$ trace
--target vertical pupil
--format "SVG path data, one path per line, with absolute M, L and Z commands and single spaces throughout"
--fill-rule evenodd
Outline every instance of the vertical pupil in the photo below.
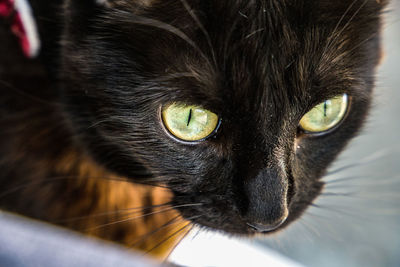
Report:
M 324 117 L 328 116 L 327 115 L 327 101 L 325 101 L 324 104 Z
M 187 125 L 188 127 L 192 116 L 192 109 L 190 109 L 187 123 Z

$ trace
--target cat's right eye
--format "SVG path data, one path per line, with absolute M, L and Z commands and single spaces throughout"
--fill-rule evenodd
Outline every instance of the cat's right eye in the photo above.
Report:
M 172 103 L 162 108 L 162 121 L 167 130 L 174 136 L 181 140 L 191 142 L 204 140 L 215 132 L 219 124 L 219 119 L 216 114 L 197 105 L 188 105 L 181 103 Z
M 347 94 L 343 94 L 327 100 L 317 105 L 302 117 L 300 121 L 300 127 L 307 133 L 322 133 L 334 128 L 336 126 L 342 121 L 345 116 L 348 106 L 349 102 Z

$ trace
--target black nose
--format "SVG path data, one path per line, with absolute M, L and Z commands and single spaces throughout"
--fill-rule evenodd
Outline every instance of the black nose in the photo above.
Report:
M 247 223 L 247 225 L 251 227 L 253 229 L 261 233 L 269 232 L 274 230 L 276 229 L 284 223 L 286 219 L 286 217 L 285 217 L 280 220 L 272 224 L 251 223 Z
M 284 174 L 281 174 L 281 171 L 273 168 L 267 168 L 260 171 L 257 176 L 251 179 L 247 179 L 245 185 L 245 190 L 248 200 L 248 209 L 244 211 L 244 219 L 250 227 L 258 232 L 268 232 L 276 229 L 285 222 L 289 212 L 287 200 L 288 180 Z

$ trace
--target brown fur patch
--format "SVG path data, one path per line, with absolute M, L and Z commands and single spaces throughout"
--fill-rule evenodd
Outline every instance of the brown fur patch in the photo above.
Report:
M 0 208 L 67 227 L 86 234 L 104 239 L 121 243 L 129 248 L 147 251 L 158 257 L 165 257 L 184 234 L 186 229 L 166 240 L 179 229 L 187 224 L 174 209 L 167 205 L 162 206 L 146 207 L 150 201 L 144 197 L 150 197 L 152 205 L 161 205 L 169 202 L 171 195 L 165 188 L 146 186 L 132 183 L 124 178 L 108 172 L 93 161 L 90 156 L 85 154 L 67 127 L 54 95 L 54 90 L 47 78 L 45 72 L 39 62 L 33 61 L 29 62 L 19 55 L 18 46 L 14 45 L 6 26 L 0 24 L 0 39 L 10 41 L 0 45 L 0 197 Z M 9 62 L 13 62 L 13 68 L 4 68 Z

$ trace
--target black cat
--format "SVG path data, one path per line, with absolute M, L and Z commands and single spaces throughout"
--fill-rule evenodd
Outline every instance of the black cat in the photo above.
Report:
M 71 175 L 84 177 L 81 166 L 88 161 L 95 167 L 128 179 L 133 182 L 167 187 L 172 193 L 171 205 L 185 218 L 198 225 L 234 234 L 250 235 L 277 231 L 298 218 L 323 189 L 321 178 L 329 165 L 360 128 L 367 114 L 374 82 L 374 72 L 380 56 L 380 16 L 386 1 L 367 0 L 339 1 L 272 0 L 248 1 L 175 0 L 55 1 L 48 3 L 31 0 L 43 44 L 39 61 L 26 61 L 15 51 L 1 57 L 1 107 L 0 184 L 4 191 L 29 181 L 31 186 L 0 198 L 1 207 L 45 220 L 62 217 L 69 212 L 48 215 L 61 207 L 76 215 L 93 214 L 99 204 L 99 188 L 88 190 L 86 182 L 67 181 L 45 182 L 45 178 Z M 121 229 L 119 237 L 96 233 L 103 237 L 119 241 L 125 232 Z M 82 194 L 91 203 L 81 210 Z M 3 26 L 2 37 L 13 38 Z M 7 70 L 6 63 L 18 66 Z M 2 52 L 9 46 L 1 44 Z M 79 225 L 72 228 L 84 231 Z M 129 191 L 123 194 L 129 200 Z M 40 65 L 47 69 L 39 72 Z

